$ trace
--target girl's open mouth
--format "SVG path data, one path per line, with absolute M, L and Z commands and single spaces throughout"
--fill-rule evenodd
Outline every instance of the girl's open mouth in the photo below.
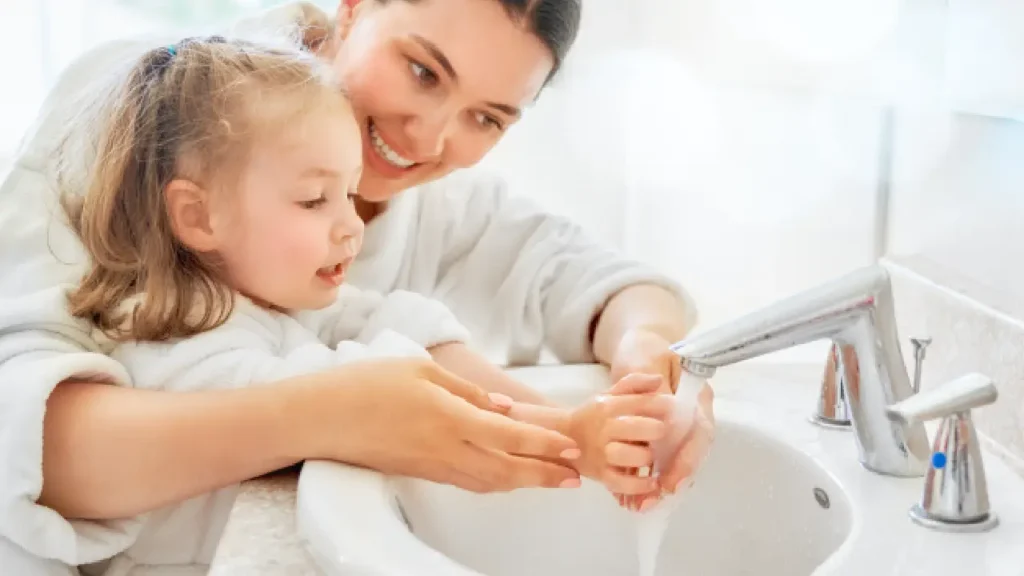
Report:
M 330 266 L 319 269 L 316 274 L 319 278 L 332 285 L 337 286 L 341 285 L 344 280 L 345 270 L 344 265 L 340 263 L 333 266 Z

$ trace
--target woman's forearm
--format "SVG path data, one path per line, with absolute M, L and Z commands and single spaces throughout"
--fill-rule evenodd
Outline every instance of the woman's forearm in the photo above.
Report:
M 44 424 L 43 489 L 39 502 L 68 518 L 109 519 L 131 516 L 294 464 L 304 457 L 296 447 L 301 445 L 293 423 L 299 421 L 288 416 L 294 404 L 289 394 L 297 387 L 269 386 L 237 390 L 173 393 L 123 388 L 103 384 L 65 383 L 58 386 L 48 400 Z
M 535 405 L 554 406 L 544 395 L 511 377 L 500 368 L 462 343 L 449 343 L 433 347 L 428 350 L 436 363 L 451 372 L 479 386 L 488 392 L 503 394 L 516 401 Z
M 596 358 L 606 364 L 610 364 L 621 340 L 628 331 L 636 329 L 644 329 L 659 335 L 669 342 L 674 342 L 683 338 L 692 327 L 690 318 L 693 314 L 678 296 L 659 286 L 646 284 L 627 287 L 611 298 L 595 322 L 593 341 L 593 351 Z

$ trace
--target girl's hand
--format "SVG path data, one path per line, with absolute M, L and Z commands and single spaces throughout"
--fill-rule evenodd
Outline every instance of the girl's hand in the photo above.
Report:
M 579 487 L 579 474 L 570 466 L 555 462 L 576 460 L 580 452 L 575 441 L 555 431 L 511 419 L 503 414 L 513 404 L 507 397 L 489 394 L 425 359 L 392 359 L 351 363 L 337 369 L 337 379 L 328 383 L 323 378 L 310 382 L 298 396 L 303 439 L 317 458 L 338 460 L 375 469 L 388 474 L 400 474 L 453 485 L 476 492 L 506 491 L 526 487 Z
M 635 375 L 624 380 L 636 392 L 630 395 L 600 396 L 576 409 L 568 409 L 525 403 L 515 403 L 508 412 L 510 417 L 546 428 L 561 431 L 575 440 L 582 452 L 579 458 L 566 464 L 573 465 L 580 474 L 603 483 L 611 492 L 633 495 L 643 495 L 658 491 L 658 482 L 652 478 L 642 478 L 628 471 L 632 468 L 651 464 L 653 456 L 646 443 L 662 438 L 667 432 L 665 421 L 671 412 L 673 405 L 671 397 L 654 393 L 659 385 L 659 379 L 651 376 Z
M 620 395 L 603 395 L 571 412 L 565 432 L 578 443 L 583 455 L 575 464 L 581 474 L 601 482 L 616 495 L 644 495 L 658 490 L 657 480 L 649 477 L 641 477 L 632 472 L 637 468 L 651 466 L 653 455 L 648 443 L 659 440 L 667 433 L 666 422 L 671 414 L 674 405 L 672 396 L 657 394 L 663 380 L 657 376 L 634 374 L 623 379 L 632 392 Z

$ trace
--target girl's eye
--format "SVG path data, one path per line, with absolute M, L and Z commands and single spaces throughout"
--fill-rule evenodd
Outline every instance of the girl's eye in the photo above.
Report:
M 504 124 L 498 119 L 488 114 L 480 112 L 476 112 L 475 117 L 476 121 L 484 128 L 493 128 L 499 130 L 504 130 Z
M 410 60 L 410 71 L 420 84 L 425 87 L 432 87 L 437 85 L 439 81 L 439 76 L 425 66 L 417 62 Z
M 300 201 L 299 204 L 302 208 L 309 210 L 314 210 L 326 204 L 327 199 L 324 195 L 320 197 L 312 200 Z

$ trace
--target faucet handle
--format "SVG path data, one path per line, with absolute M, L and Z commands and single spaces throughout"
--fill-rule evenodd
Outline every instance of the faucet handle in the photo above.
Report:
M 955 532 L 978 532 L 992 529 L 999 523 L 996 515 L 991 513 L 981 451 L 971 413 L 971 409 L 995 403 L 999 392 L 990 377 L 972 372 L 953 380 L 935 389 L 914 395 L 887 408 L 887 415 L 891 420 L 906 424 L 941 419 L 933 444 L 931 465 L 926 474 L 923 499 L 910 510 L 910 517 L 920 525 L 936 530 Z
M 909 424 L 947 417 L 966 412 L 972 409 L 994 403 L 998 396 L 998 391 L 991 379 L 981 374 L 971 373 L 960 377 L 933 390 L 916 394 L 887 408 L 890 419 Z
M 915 369 L 912 385 L 912 389 L 915 394 L 920 392 L 921 384 L 921 378 L 923 363 L 927 347 L 932 343 L 932 338 L 911 338 L 911 343 L 914 349 Z

